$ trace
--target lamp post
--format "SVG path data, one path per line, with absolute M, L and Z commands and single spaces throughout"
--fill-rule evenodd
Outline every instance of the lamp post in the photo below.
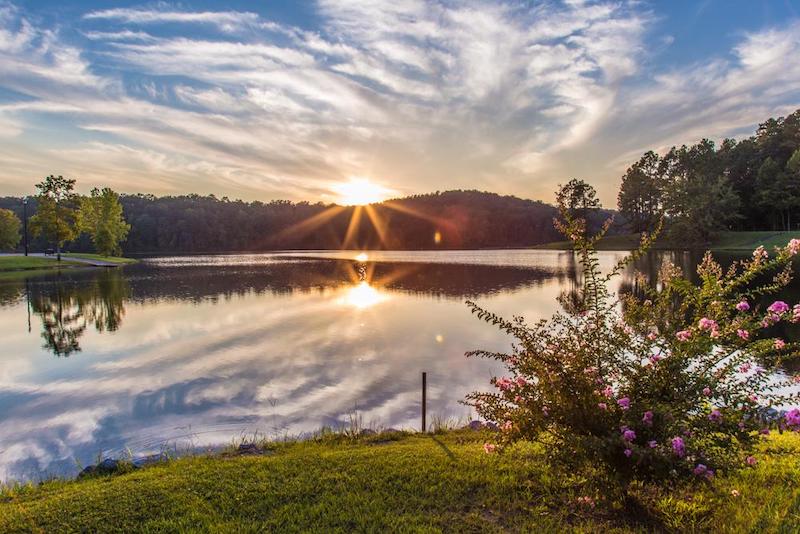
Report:
M 23 202 L 23 231 L 24 251 L 24 255 L 28 256 L 29 249 L 28 242 L 27 214 L 28 196 L 23 197 L 22 204 Z

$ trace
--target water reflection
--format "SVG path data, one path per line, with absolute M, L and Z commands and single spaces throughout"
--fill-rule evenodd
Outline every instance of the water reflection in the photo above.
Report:
M 463 358 L 470 349 L 506 350 L 510 339 L 470 316 L 462 301 L 469 297 L 502 315 L 524 315 L 531 322 L 554 312 L 558 294 L 580 288 L 572 254 L 559 252 L 489 251 L 441 255 L 419 262 L 419 255 L 370 255 L 369 261 L 274 256 L 222 257 L 160 259 L 121 270 L 64 272 L 58 275 L 0 282 L 0 336 L 5 344 L 0 356 L 0 479 L 28 477 L 43 473 L 73 473 L 76 460 L 85 464 L 100 453 L 115 454 L 130 448 L 137 454 L 156 451 L 166 443 L 183 447 L 222 444 L 246 430 L 274 435 L 295 434 L 342 422 L 356 409 L 367 422 L 396 427 L 416 427 L 419 410 L 419 371 L 428 371 L 430 415 L 465 417 L 469 414 L 457 403 L 470 389 L 483 388 L 496 369 L 494 363 Z M 663 255 L 640 267 L 653 274 L 664 259 L 690 261 Z M 603 266 L 610 266 L 622 255 L 609 252 L 601 257 Z M 624 288 L 636 290 L 630 273 L 622 282 Z M 31 333 L 26 317 L 31 312 Z

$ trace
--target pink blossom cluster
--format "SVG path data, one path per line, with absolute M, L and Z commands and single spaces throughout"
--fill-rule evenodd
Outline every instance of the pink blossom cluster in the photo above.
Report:
M 686 452 L 684 440 L 680 436 L 674 437 L 671 441 L 672 449 L 675 455 L 680 458 L 684 457 Z
M 750 306 L 748 302 L 745 300 L 743 300 L 738 303 L 735 306 L 738 311 L 743 312 L 750 310 Z
M 790 255 L 794 256 L 800 252 L 800 239 L 795 239 L 790 240 L 787 246 L 787 249 Z
M 691 337 L 692 334 L 690 330 L 683 330 L 676 333 L 676 336 L 679 341 L 688 341 Z
M 791 429 L 796 431 L 800 431 L 800 409 L 794 408 L 785 414 L 785 422 L 787 427 Z
M 697 476 L 701 476 L 707 478 L 705 479 L 711 480 L 714 476 L 714 471 L 709 468 L 703 464 L 697 464 L 695 468 L 693 469 L 693 473 Z

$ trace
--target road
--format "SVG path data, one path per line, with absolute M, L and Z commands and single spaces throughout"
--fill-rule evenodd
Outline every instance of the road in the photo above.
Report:
M 101 267 L 118 267 L 120 264 L 101 260 L 73 257 L 62 254 L 62 260 L 94 266 Z M 50 259 L 54 261 L 57 259 L 55 255 L 49 256 L 42 253 L 29 253 L 28 257 L 34 257 L 39 258 Z M 0 253 L 0 256 L 15 256 L 20 257 L 24 254 L 18 253 Z

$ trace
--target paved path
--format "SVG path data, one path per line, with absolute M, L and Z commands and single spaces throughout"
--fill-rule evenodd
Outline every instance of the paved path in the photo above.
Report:
M 101 267 L 117 267 L 121 264 L 101 260 L 76 257 L 69 256 L 65 254 L 62 254 L 62 260 L 67 261 Z M 56 261 L 57 257 L 54 255 L 46 255 L 42 253 L 29 253 L 29 257 L 49 259 Z M 0 253 L 0 256 L 14 256 L 21 257 L 25 255 L 19 253 Z

